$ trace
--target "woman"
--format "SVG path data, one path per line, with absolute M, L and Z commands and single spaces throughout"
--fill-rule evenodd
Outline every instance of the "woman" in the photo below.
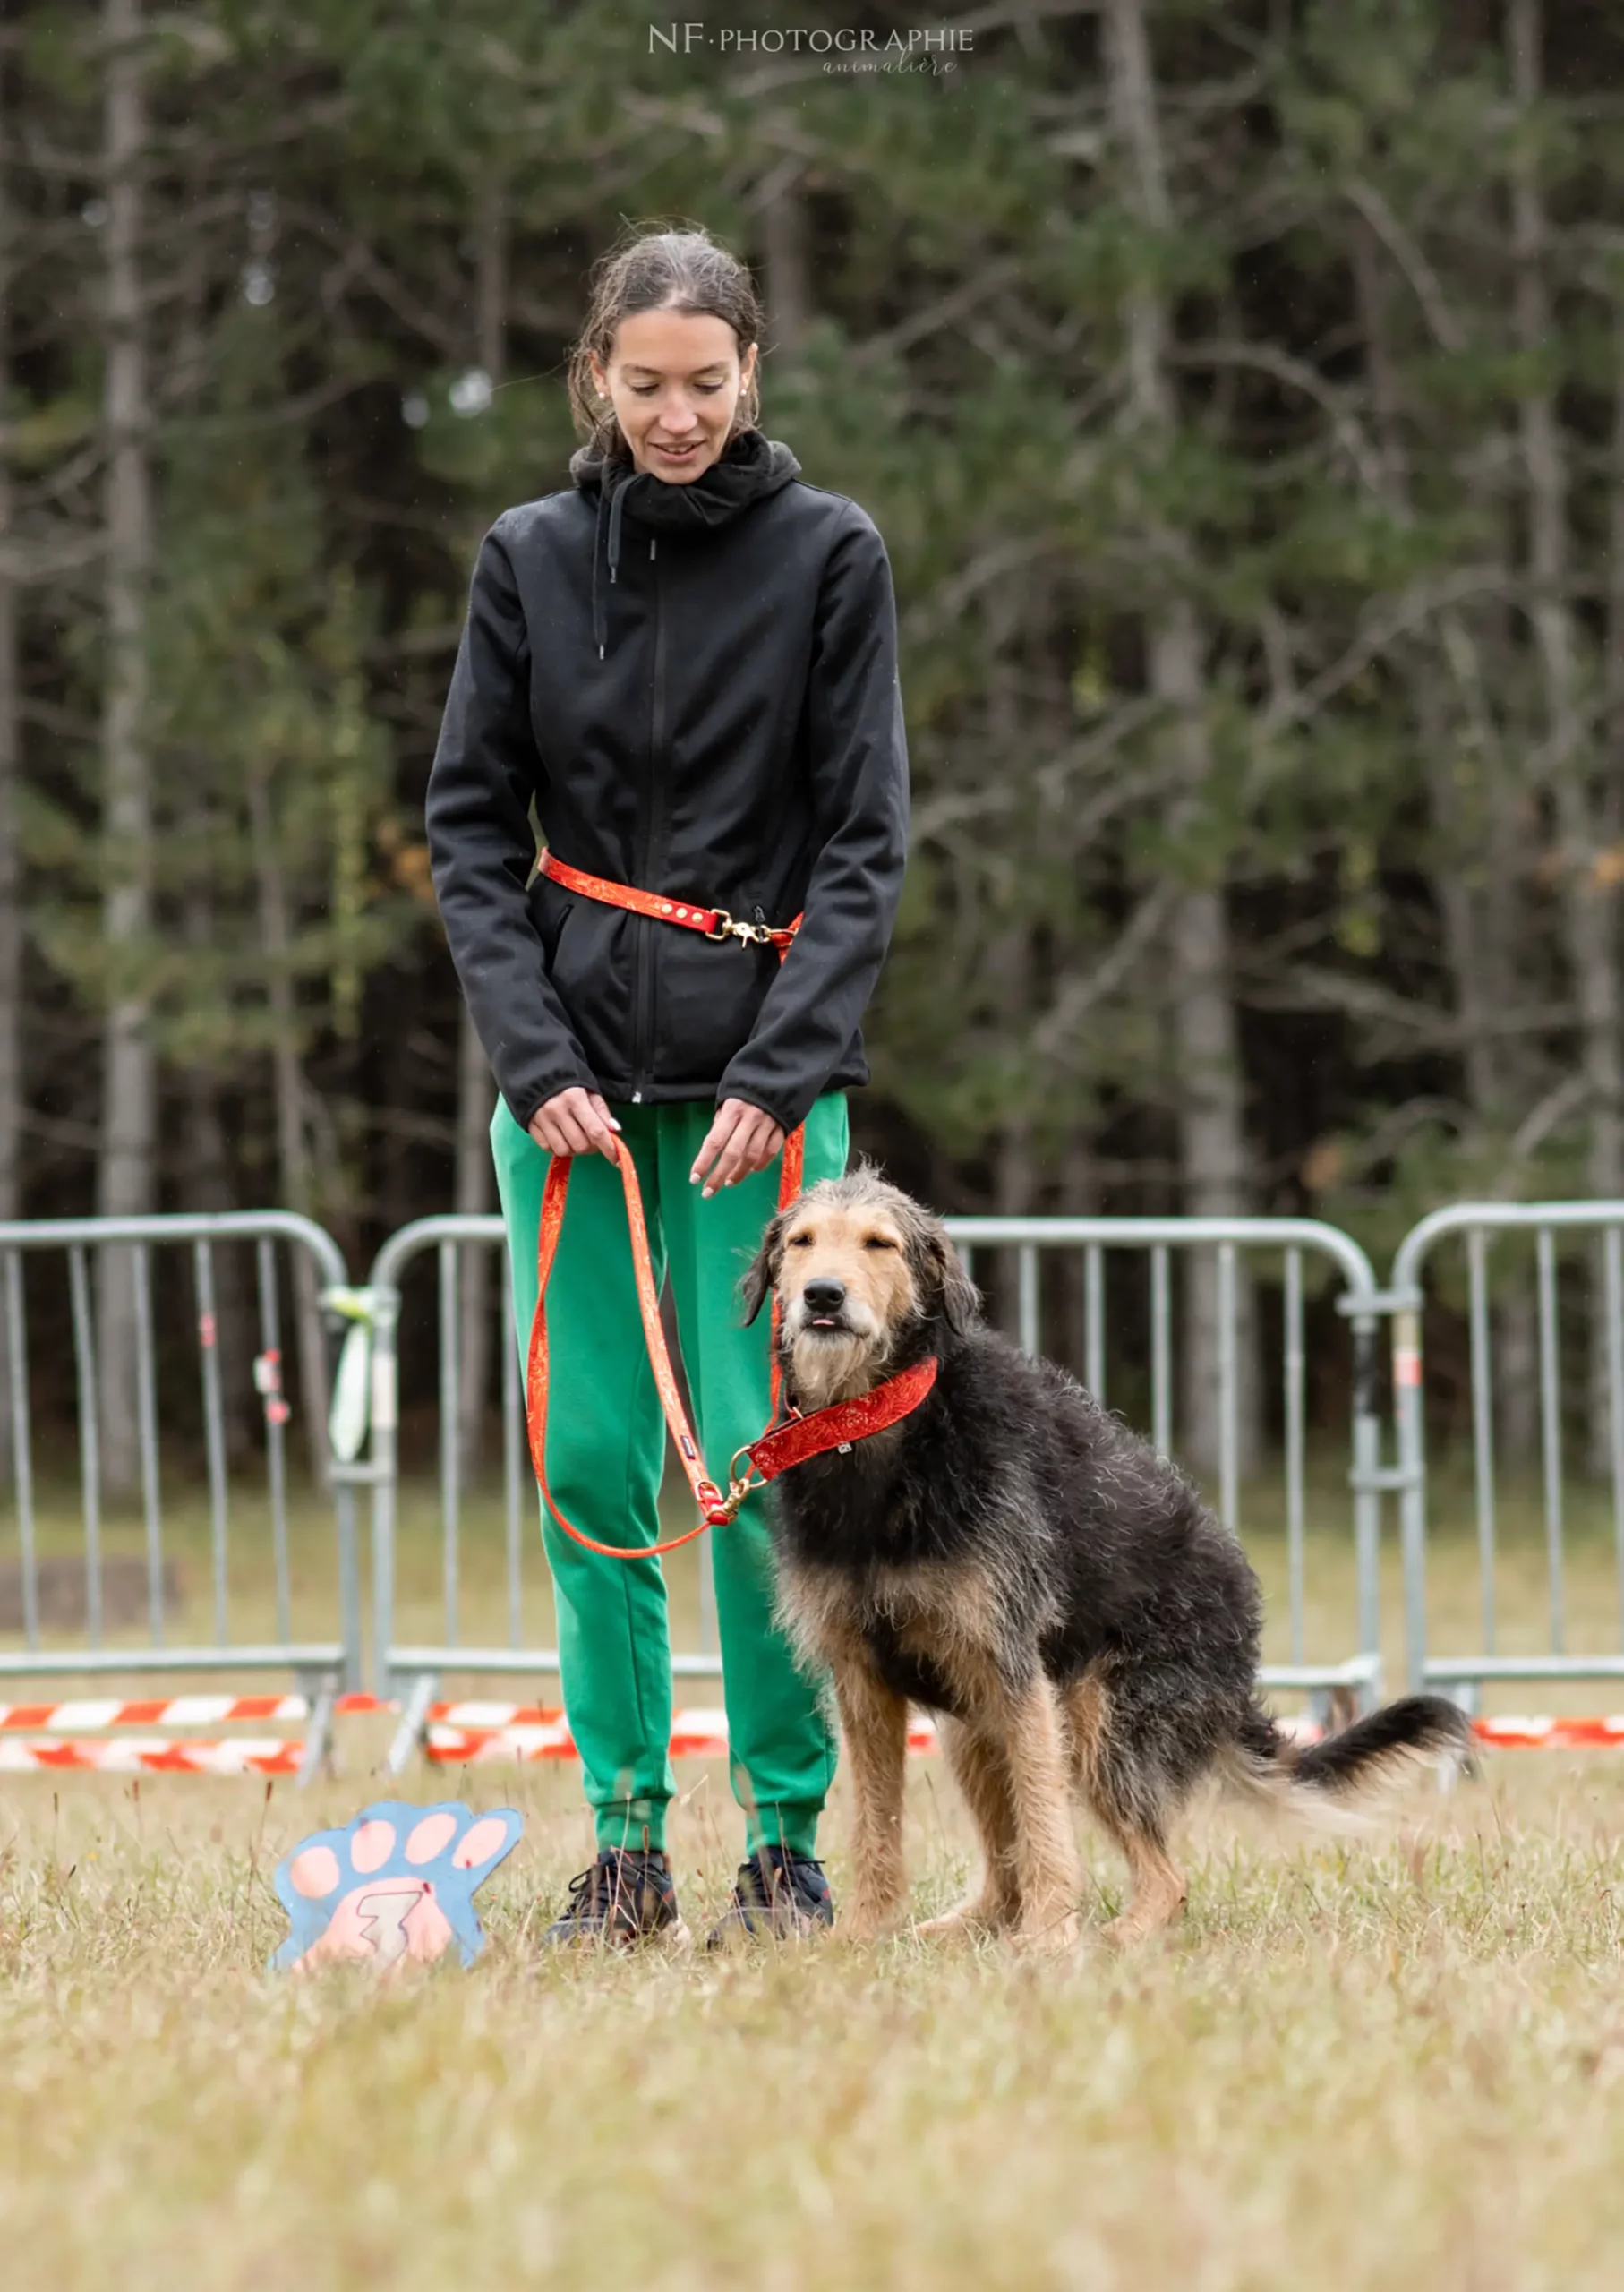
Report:
M 522 1346 L 534 1314 L 539 1206 L 551 1157 L 577 1157 L 547 1302 L 552 1370 L 545 1467 L 559 1509 L 596 1541 L 638 1548 L 654 1542 L 665 1437 L 637 1309 L 615 1140 L 631 1151 L 647 1212 L 657 1276 L 668 1266 L 700 1444 L 714 1472 L 768 1421 L 771 1368 L 765 1325 L 741 1328 L 734 1288 L 775 1205 L 785 1136 L 804 1123 L 805 1182 L 842 1172 L 848 1152 L 845 1088 L 868 1079 L 859 1026 L 886 949 L 905 863 L 907 774 L 890 569 L 879 534 L 861 508 L 799 480 L 796 457 L 756 427 L 760 312 L 745 269 L 703 232 L 637 236 L 602 264 L 568 378 L 573 411 L 588 440 L 570 461 L 574 488 L 505 512 L 483 543 L 426 801 L 432 875 L 453 959 L 500 1091 L 491 1131 Z M 671 1688 L 664 1583 L 658 1559 L 610 1560 L 569 1542 L 542 1517 L 555 1589 L 564 1705 L 581 1757 L 599 1847 L 550 1940 L 685 1938 L 665 1846 Z M 766 1527 L 757 1496 L 711 1539 L 734 1790 L 746 1815 L 746 1860 L 717 1939 L 734 1930 L 813 1931 L 833 1916 L 815 1836 L 835 1757 L 820 1698 L 774 1625 Z M 748 933 L 718 939 L 612 902 L 620 887 L 728 911 Z M 547 853 L 538 872 L 532 803 Z

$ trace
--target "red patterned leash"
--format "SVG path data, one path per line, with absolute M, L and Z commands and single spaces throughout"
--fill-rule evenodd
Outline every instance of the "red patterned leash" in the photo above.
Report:
M 546 1292 L 561 1233 L 572 1159 L 554 1157 L 544 1185 L 538 1244 L 538 1295 L 527 1361 L 526 1407 L 532 1461 L 543 1501 L 560 1528 L 583 1548 L 624 1561 L 674 1551 L 714 1527 L 729 1524 L 749 1492 L 798 1462 L 870 1437 L 917 1409 L 935 1383 L 937 1364 L 933 1357 L 861 1397 L 774 1425 L 734 1455 L 732 1467 L 746 1457 L 749 1467 L 742 1476 L 732 1471 L 725 1495 L 709 1475 L 681 1403 L 662 1330 L 640 1190 L 629 1150 L 617 1139 L 616 1158 L 625 1193 L 633 1263 L 645 1345 L 666 1422 L 702 1518 L 696 1527 L 677 1536 L 646 1545 L 618 1546 L 589 1537 L 562 1514 L 545 1477 L 545 1444 L 550 1369 L 545 1307 Z M 787 1169 L 780 1193 L 791 1202 L 799 1192 L 799 1172 Z M 773 1415 L 777 1415 L 779 1393 L 775 1302 Z
M 798 915 L 787 928 L 775 928 L 762 923 L 736 921 L 725 910 L 707 907 L 624 885 L 574 868 L 547 851 L 539 857 L 539 872 L 563 887 L 606 905 L 699 932 L 715 943 L 734 937 L 747 944 L 773 946 L 783 959 L 803 919 Z
M 628 1561 L 674 1551 L 714 1527 L 729 1523 L 750 1491 L 803 1458 L 867 1437 L 918 1407 L 935 1381 L 935 1361 L 909 1373 L 859 1399 L 774 1427 L 781 1402 L 780 1306 L 774 1296 L 771 1330 L 772 1378 L 768 1429 L 733 1458 L 748 1455 L 751 1465 L 743 1477 L 731 1476 L 725 1496 L 709 1475 L 682 1407 L 664 1338 L 638 1181 L 629 1150 L 617 1138 L 614 1155 L 625 1192 L 633 1264 L 645 1344 L 666 1422 L 701 1515 L 698 1525 L 680 1535 L 646 1545 L 621 1547 L 588 1537 L 564 1516 L 551 1493 L 545 1473 L 545 1439 L 549 1387 L 546 1294 L 562 1229 L 573 1158 L 553 1156 L 545 1183 L 538 1232 L 538 1291 L 526 1366 L 526 1414 L 533 1465 L 543 1501 L 560 1530 L 586 1550 Z M 541 856 L 540 872 L 577 894 L 623 910 L 697 931 L 715 942 L 730 937 L 774 947 L 782 962 L 801 923 L 799 915 L 784 929 L 737 921 L 725 911 L 637 890 L 572 868 L 548 851 Z M 787 1209 L 802 1191 L 805 1129 L 798 1126 L 786 1139 L 782 1159 L 778 1208 Z

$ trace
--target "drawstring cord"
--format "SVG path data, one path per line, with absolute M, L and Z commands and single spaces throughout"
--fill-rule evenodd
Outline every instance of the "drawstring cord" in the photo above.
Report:
M 600 592 L 598 560 L 604 538 L 604 516 L 607 508 L 608 522 L 606 557 L 610 586 L 616 585 L 620 548 L 625 492 L 638 473 L 632 469 L 614 482 L 611 489 L 607 466 L 600 480 L 593 565 L 592 598 L 593 629 L 600 661 L 605 657 L 607 626 L 606 603 Z

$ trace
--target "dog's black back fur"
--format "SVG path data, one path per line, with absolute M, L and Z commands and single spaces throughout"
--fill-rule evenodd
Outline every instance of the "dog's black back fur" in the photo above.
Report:
M 1098 1403 L 1058 1365 L 1028 1356 L 978 1319 L 978 1300 L 936 1219 L 920 1218 L 912 1266 L 919 1307 L 885 1363 L 888 1376 L 934 1355 L 939 1374 L 924 1403 L 887 1432 L 794 1467 L 776 1483 L 775 1537 L 787 1608 L 828 1612 L 836 1600 L 893 1695 L 964 1718 L 952 1666 L 896 1625 L 893 1587 L 924 1575 L 974 1586 L 994 1626 L 994 1660 L 1011 1689 L 1022 1689 L 1039 1667 L 1064 1695 L 1090 1676 L 1108 1693 L 1109 1724 L 1095 1748 L 1094 1796 L 1113 1822 L 1158 1836 L 1191 1788 L 1217 1765 L 1240 1782 L 1286 1781 L 1329 1795 L 1355 1787 L 1393 1754 L 1460 1748 L 1467 1732 L 1462 1713 L 1441 1698 L 1412 1697 L 1372 1715 L 1317 1750 L 1303 1751 L 1278 1727 L 1257 1698 L 1261 1589 L 1244 1551 L 1179 1467 Z M 776 1276 L 777 1220 L 744 1287 L 753 1310 Z
M 784 1560 L 798 1570 L 857 1578 L 925 1563 L 972 1568 L 995 1581 L 1002 1630 L 1001 1659 L 1016 1681 L 1036 1659 L 1059 1688 L 1106 1658 L 1119 1724 L 1158 1735 L 1158 1762 L 1173 1787 L 1193 1781 L 1221 1748 L 1272 1730 L 1252 1700 L 1261 1623 L 1260 1586 L 1243 1551 L 1177 1467 L 1104 1409 L 1060 1367 L 1027 1357 L 1000 1334 L 979 1325 L 959 1335 L 940 1321 L 926 1325 L 894 1368 L 935 1351 L 938 1379 L 923 1406 L 888 1433 L 797 1467 L 779 1482 L 779 1529 Z M 902 1653 L 881 1613 L 867 1626 L 876 1663 L 894 1690 L 930 1708 L 955 1710 L 952 1687 L 931 1665 Z

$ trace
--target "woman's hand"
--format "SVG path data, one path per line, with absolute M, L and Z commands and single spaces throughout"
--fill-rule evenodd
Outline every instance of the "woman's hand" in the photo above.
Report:
M 718 1190 L 769 1167 L 782 1150 L 786 1133 L 771 1116 L 745 1100 L 729 1099 L 721 1104 L 690 1173 L 691 1183 L 703 1183 L 702 1198 L 707 1199 Z
M 535 1142 L 551 1154 L 566 1157 L 598 1151 L 612 1161 L 617 1159 L 616 1135 L 621 1131 L 601 1094 L 574 1085 L 545 1101 L 531 1117 L 527 1130 Z

